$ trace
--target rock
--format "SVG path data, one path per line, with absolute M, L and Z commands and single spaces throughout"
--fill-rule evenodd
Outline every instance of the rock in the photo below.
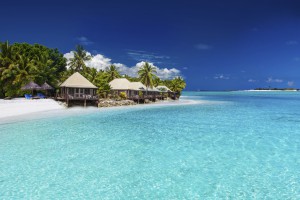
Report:
M 99 99 L 98 107 L 108 107 L 123 106 L 135 105 L 137 104 L 133 101 L 129 100 L 119 100 L 103 99 Z

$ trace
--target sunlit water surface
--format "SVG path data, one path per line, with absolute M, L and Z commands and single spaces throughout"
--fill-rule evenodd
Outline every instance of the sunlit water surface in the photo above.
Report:
M 0 123 L 0 199 L 164 199 L 300 199 L 300 92 L 185 92 L 183 99 L 194 103 L 189 104 L 154 106 L 141 106 L 117 109 L 100 110 L 94 109 L 81 111 L 62 111 L 66 114 L 61 113 L 48 115 L 44 113 L 41 118 L 24 119 L 11 123 L 7 121 Z M 199 104 L 194 102 L 206 100 Z

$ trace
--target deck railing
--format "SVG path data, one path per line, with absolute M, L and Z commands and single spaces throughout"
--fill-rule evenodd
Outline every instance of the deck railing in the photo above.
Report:
M 100 98 L 96 95 L 83 95 L 85 94 L 81 95 L 74 95 L 74 96 L 69 94 L 69 95 L 66 96 L 65 99 L 72 100 L 97 100 Z

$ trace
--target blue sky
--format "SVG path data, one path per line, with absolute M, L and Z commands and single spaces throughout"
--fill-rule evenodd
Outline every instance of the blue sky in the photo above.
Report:
M 162 0 L 135 1 L 131 0 L 123 1 L 88 1 L 77 2 L 69 1 L 11 1 L 0 1 L 1 12 L 0 25 L 0 41 L 38 43 L 45 45 L 52 48 L 57 48 L 68 56 L 72 56 L 69 52 L 74 49 L 76 44 L 82 44 L 95 58 L 89 65 L 100 68 L 108 64 L 115 63 L 119 66 L 121 71 L 133 74 L 142 61 L 149 61 L 159 68 L 159 76 L 168 78 L 178 75 L 183 76 L 187 82 L 187 90 L 216 90 L 249 89 L 259 87 L 293 87 L 300 88 L 300 1 L 293 0 L 243 0 L 229 1 L 218 0 L 180 1 Z

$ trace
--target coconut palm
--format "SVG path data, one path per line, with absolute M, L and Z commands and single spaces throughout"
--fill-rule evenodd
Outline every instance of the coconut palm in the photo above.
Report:
M 13 85 L 21 86 L 22 85 L 25 83 L 26 83 L 33 79 L 33 77 L 30 72 L 31 72 L 32 68 L 34 65 L 34 61 L 25 56 L 19 55 L 18 58 L 17 64 L 15 68 L 15 77 L 13 81 Z
M 70 62 L 69 65 L 72 71 L 78 72 L 82 71 L 86 69 L 85 61 L 87 61 L 91 59 L 91 56 L 87 54 L 87 53 L 81 45 L 77 45 L 75 51 L 73 51 L 74 55 L 74 57 L 69 59 Z
M 169 86 L 170 86 L 170 88 L 172 91 L 180 94 L 182 90 L 186 87 L 186 84 L 183 78 L 181 77 L 175 77 L 171 82 Z
M 88 80 L 94 84 L 97 84 L 95 83 L 96 81 L 96 77 L 97 79 L 98 72 L 96 68 L 93 68 L 87 67 L 85 71 L 83 72 L 83 76 L 87 78 Z
M 143 66 L 139 69 L 138 73 L 139 77 L 139 79 L 148 89 L 148 87 L 153 88 L 154 84 L 154 78 L 158 77 L 154 74 L 158 73 L 156 72 L 156 68 L 148 63 L 149 62 L 145 62 Z
M 2 78 L 2 73 L 7 69 L 14 65 L 15 57 L 15 55 L 12 46 L 9 45 L 8 41 L 4 42 L 6 43 L 0 43 L 0 74 Z
M 56 85 L 57 81 L 56 78 L 57 68 L 53 66 L 53 60 L 51 60 L 47 54 L 40 54 L 35 57 L 34 64 L 31 71 L 34 77 L 35 81 L 41 84 L 45 82 L 47 82 L 51 84 L 52 85 Z
M 155 77 L 153 81 L 153 83 L 155 87 L 159 86 L 162 82 L 160 78 L 159 77 Z
M 115 79 L 115 78 L 119 78 L 120 77 L 120 73 L 118 71 L 116 66 L 114 65 L 110 65 L 106 70 L 107 78 L 107 82 L 109 82 Z
M 4 42 L 6 43 L 0 43 L 0 96 L 10 96 L 14 93 L 16 89 L 12 84 L 14 77 L 15 70 L 16 66 L 15 60 L 16 58 L 15 53 L 12 46 L 11 45 L 10 46 L 8 41 Z M 14 91 L 10 93 L 12 94 L 3 94 L 6 93 L 8 89 Z

